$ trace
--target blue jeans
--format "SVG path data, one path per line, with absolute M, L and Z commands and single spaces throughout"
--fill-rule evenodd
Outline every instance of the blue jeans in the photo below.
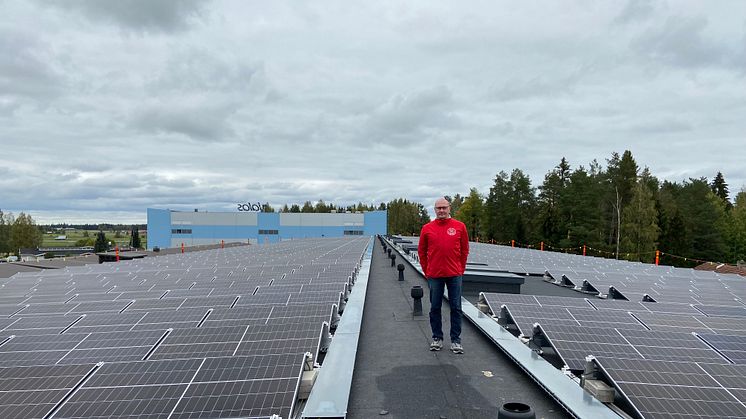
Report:
M 450 312 L 450 339 L 452 343 L 460 343 L 462 311 L 461 305 L 462 285 L 462 276 L 454 276 L 456 277 L 434 278 L 428 278 L 428 283 L 430 291 L 430 302 L 431 306 L 429 316 L 433 339 L 438 339 L 443 340 L 441 308 L 444 295 L 444 288 L 448 289 Z

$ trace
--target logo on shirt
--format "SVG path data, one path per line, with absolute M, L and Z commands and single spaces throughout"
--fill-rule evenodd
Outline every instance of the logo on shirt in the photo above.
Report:
M 451 236 L 457 235 L 456 234 L 456 229 L 452 227 L 447 229 L 447 234 Z

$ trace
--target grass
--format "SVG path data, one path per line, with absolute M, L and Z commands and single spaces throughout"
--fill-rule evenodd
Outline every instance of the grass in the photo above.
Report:
M 95 238 L 98 231 L 91 230 L 84 230 L 76 229 L 74 230 L 63 230 L 48 232 L 52 230 L 49 230 L 43 233 L 43 238 L 41 247 L 76 247 L 76 242 L 85 238 L 85 232 L 87 231 L 89 238 Z M 107 240 L 112 242 L 112 245 L 117 245 L 121 247 L 129 245 L 130 237 L 130 230 L 123 230 L 119 232 L 120 238 L 115 237 L 116 232 L 112 230 L 104 230 Z M 146 244 L 145 237 L 140 233 L 141 241 L 144 247 Z M 57 236 L 66 236 L 65 240 L 56 240 Z

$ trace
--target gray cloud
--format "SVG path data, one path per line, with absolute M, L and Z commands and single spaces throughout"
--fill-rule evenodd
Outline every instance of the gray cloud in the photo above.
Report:
M 654 25 L 632 42 L 632 48 L 651 60 L 658 61 L 671 65 L 690 68 L 699 67 L 719 66 L 728 63 L 728 51 L 724 45 L 707 38 L 705 31 L 708 26 L 708 19 L 702 15 L 692 17 L 668 17 L 662 26 Z
M 205 9 L 208 5 L 206 1 L 196 0 L 162 1 L 139 0 L 100 1 L 94 0 L 71 0 L 62 2 L 54 2 L 49 5 L 76 11 L 81 13 L 93 21 L 102 21 L 114 23 L 126 29 L 147 32 L 169 32 L 185 30 L 195 21 L 203 18 Z
M 235 110 L 235 105 L 228 103 L 221 104 L 201 103 L 178 103 L 174 101 L 170 103 L 155 102 L 147 105 L 140 109 L 136 110 L 132 118 L 132 126 L 146 134 L 151 133 L 181 134 L 191 140 L 198 141 L 224 141 L 235 134 L 229 124 L 229 118 Z
M 624 24 L 628 24 L 646 20 L 652 16 L 655 8 L 655 2 L 652 0 L 628 0 L 625 6 L 614 20 L 615 23 Z
M 576 167 L 630 148 L 638 163 L 661 178 L 676 181 L 723 172 L 733 192 L 743 188 L 746 178 L 739 152 L 745 130 L 746 51 L 743 2 L 634 2 L 597 4 L 542 2 L 505 5 L 471 0 L 457 7 L 416 0 L 406 4 L 329 2 L 324 5 L 226 0 L 218 2 L 3 2 L 4 19 L 0 31 L 0 206 L 5 211 L 29 211 L 45 220 L 75 219 L 83 213 L 89 222 L 144 219 L 146 207 L 233 211 L 237 202 L 301 203 L 321 199 L 339 204 L 384 202 L 401 196 L 430 205 L 437 195 L 465 193 L 473 186 L 486 193 L 497 172 L 521 167 L 536 186 L 563 155 Z
M 421 142 L 434 134 L 456 128 L 460 125 L 460 120 L 453 112 L 453 99 L 451 91 L 446 86 L 439 86 L 408 94 L 398 94 L 393 96 L 374 110 L 367 119 L 365 137 L 375 142 L 393 143 L 414 142 Z
M 4 57 L 0 62 L 0 103 L 4 108 L 11 109 L 19 106 L 19 100 L 27 99 L 38 100 L 47 100 L 59 95 L 62 91 L 64 81 L 63 76 L 55 66 L 52 51 L 34 33 L 25 29 L 14 31 L 0 27 L 0 56 Z

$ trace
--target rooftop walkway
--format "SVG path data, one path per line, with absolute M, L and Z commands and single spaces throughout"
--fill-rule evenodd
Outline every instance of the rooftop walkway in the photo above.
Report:
M 429 352 L 431 333 L 427 315 L 429 308 L 426 284 L 418 272 L 405 262 L 404 282 L 398 281 L 398 273 L 376 240 L 374 247 L 369 283 L 347 417 L 352 419 L 377 417 L 394 419 L 431 418 L 496 418 L 500 406 L 507 402 L 520 402 L 530 405 L 536 413 L 537 418 L 565 418 L 570 416 L 508 358 L 501 352 L 468 321 L 462 322 L 462 341 L 465 353 L 457 356 L 449 351 L 449 341 L 441 352 Z M 425 290 L 423 301 L 423 317 L 412 317 L 413 302 L 409 292 L 413 285 L 421 285 Z M 447 303 L 443 302 L 444 331 L 447 336 L 449 327 Z

